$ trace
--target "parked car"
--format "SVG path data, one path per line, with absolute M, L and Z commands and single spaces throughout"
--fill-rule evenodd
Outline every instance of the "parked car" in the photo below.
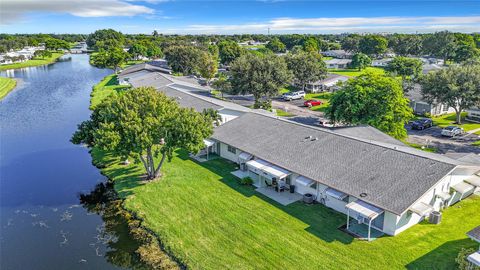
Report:
M 412 122 L 411 127 L 413 129 L 417 130 L 421 130 L 432 127 L 433 125 L 433 123 L 431 119 L 427 118 L 422 118 L 424 119 L 419 119 Z
M 328 128 L 336 126 L 333 124 L 335 123 L 330 122 L 327 120 L 321 120 L 323 119 L 319 120 L 319 126 L 324 127 L 328 127 Z
M 283 99 L 287 101 L 301 99 L 305 97 L 305 92 L 303 91 L 295 91 L 297 92 L 292 92 L 286 93 L 283 95 Z
M 441 135 L 449 137 L 456 137 L 454 136 L 460 135 L 464 132 L 462 128 L 455 126 L 448 126 L 441 130 Z
M 309 107 L 318 106 L 322 104 L 322 102 L 318 100 L 308 100 L 304 102 L 304 106 Z

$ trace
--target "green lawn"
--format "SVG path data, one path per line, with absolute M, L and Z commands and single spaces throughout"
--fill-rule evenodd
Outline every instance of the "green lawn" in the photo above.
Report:
M 330 98 L 332 94 L 333 93 L 327 92 L 323 92 L 321 93 L 310 93 L 306 94 L 305 99 L 305 100 L 309 100 L 313 99 L 322 101 L 322 104 L 318 106 L 315 106 L 311 108 L 310 109 L 314 111 L 321 111 L 321 112 L 325 111 L 325 108 L 328 107 Z
M 363 74 L 368 71 L 370 72 L 377 73 L 383 75 L 385 74 L 385 70 L 383 68 L 373 67 L 368 67 L 360 71 L 357 69 L 329 69 L 328 72 L 331 73 L 347 76 L 351 77 L 355 77 L 360 75 Z
M 112 74 L 107 76 L 100 82 L 94 86 L 91 94 L 90 107 L 92 109 L 100 103 L 103 99 L 112 94 L 117 94 L 117 93 L 130 88 L 130 86 L 120 85 L 118 85 L 117 76 L 116 74 Z
M 13 90 L 15 88 L 17 81 L 11 78 L 1 77 L 0 78 L 0 100 L 7 96 L 9 92 Z
M 275 109 L 276 113 L 277 116 L 286 117 L 292 117 L 296 115 L 291 113 L 290 113 L 286 111 L 279 109 Z
M 189 159 L 187 153 L 179 150 L 171 162 L 165 164 L 162 179 L 146 184 L 138 180 L 144 172 L 140 164 L 120 165 L 120 160 L 93 149 L 92 154 L 96 163 L 106 167 L 101 171 L 115 182 L 115 189 L 126 199 L 124 204 L 126 208 L 137 213 L 145 226 L 158 235 L 166 249 L 186 264 L 191 269 L 406 269 L 454 269 L 456 255 L 462 247 L 478 248 L 478 244 L 467 238 L 465 233 L 480 224 L 479 206 L 480 196 L 473 196 L 445 210 L 441 225 L 421 223 L 395 237 L 383 237 L 371 242 L 356 240 L 336 228 L 346 223 L 346 216 L 320 205 L 307 206 L 299 202 L 286 206 L 279 205 L 258 193 L 250 186 L 242 186 L 230 172 L 237 166 L 220 158 L 199 164 Z
M 437 153 L 438 149 L 434 147 L 430 146 L 427 147 L 427 146 L 419 144 L 413 143 L 408 142 L 404 140 L 402 140 L 402 142 L 414 148 L 424 151 L 433 153 Z
M 480 147 L 480 140 L 478 140 L 473 143 L 471 143 L 473 144 L 471 145 L 478 146 Z
M 444 127 L 453 125 L 462 127 L 465 131 L 467 131 L 480 128 L 480 123 L 476 123 L 470 122 L 464 120 L 467 114 L 467 113 L 463 112 L 462 115 L 462 124 L 460 125 L 454 124 L 455 120 L 456 122 L 456 114 L 454 113 L 450 114 L 446 114 L 438 117 L 432 117 L 433 123 L 438 126 L 442 128 Z
M 52 56 L 50 57 L 41 58 L 35 57 L 32 59 L 21 63 L 17 63 L 5 65 L 1 65 L 0 67 L 0 71 L 12 69 L 16 69 L 28 67 L 44 65 L 48 64 L 53 63 L 61 56 L 63 55 L 63 52 L 52 52 Z

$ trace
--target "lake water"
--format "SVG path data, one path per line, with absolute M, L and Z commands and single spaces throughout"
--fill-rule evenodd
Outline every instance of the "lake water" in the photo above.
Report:
M 89 99 L 92 86 L 113 71 L 106 69 L 98 69 L 89 64 L 87 55 L 65 55 L 57 63 L 45 66 L 0 72 L 0 76 L 14 77 L 20 80 L 18 87 L 0 102 L 0 269 L 116 269 L 131 268 L 130 263 L 116 257 L 128 257 L 129 245 L 114 245 L 129 236 L 106 229 L 102 217 L 94 212 L 90 212 L 79 202 L 79 194 L 88 193 L 99 183 L 106 180 L 93 165 L 87 149 L 71 144 L 69 140 L 78 123 L 89 117 Z

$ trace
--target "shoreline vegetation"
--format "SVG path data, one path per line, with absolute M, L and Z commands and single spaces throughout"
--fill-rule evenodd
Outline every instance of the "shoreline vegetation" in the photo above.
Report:
M 236 165 L 218 157 L 203 163 L 198 163 L 190 159 L 186 151 L 177 150 L 171 162 L 165 164 L 162 178 L 148 183 L 142 180 L 144 172 L 141 164 L 133 162 L 125 166 L 120 159 L 109 153 L 94 148 L 91 152 L 94 163 L 113 184 L 114 188 L 122 202 L 121 207 L 130 215 L 141 230 L 149 233 L 148 239 L 156 239 L 153 243 L 155 248 L 147 246 L 153 241 L 144 246 L 150 252 L 143 252 L 144 262 L 161 258 L 162 264 L 174 267 L 169 269 L 187 268 L 192 269 L 244 268 L 269 269 L 331 268 L 412 269 L 422 269 L 432 267 L 436 269 L 451 269 L 456 267 L 455 260 L 460 249 L 475 247 L 475 243 L 466 239 L 465 232 L 480 222 L 479 218 L 474 218 L 480 197 L 473 196 L 444 211 L 445 219 L 441 224 L 435 225 L 424 222 L 395 237 L 383 237 L 371 242 L 359 241 L 336 229 L 345 223 L 345 216 L 321 205 L 306 206 L 299 202 L 284 207 L 255 191 L 253 187 L 241 184 L 230 172 L 236 169 Z M 101 90 L 115 92 L 109 82 L 114 79 L 114 75 L 101 81 L 91 94 L 97 104 L 108 95 Z M 387 254 L 383 250 L 393 250 Z M 465 220 L 458 225 L 458 220 Z M 156 254 L 159 250 L 164 253 Z
M 14 78 L 0 77 L 0 100 L 1 100 L 5 97 L 12 91 L 16 88 L 17 84 L 17 80 L 13 79 Z
M 110 156 L 107 152 L 94 148 L 89 151 L 92 157 L 92 164 L 97 167 L 108 180 L 107 185 L 112 184 L 115 195 L 115 199 L 110 203 L 115 205 L 116 212 L 126 220 L 130 235 L 138 242 L 139 246 L 135 252 L 139 258 L 140 261 L 152 269 L 173 270 L 186 269 L 186 266 L 164 247 L 159 237 L 144 225 L 144 221 L 138 215 L 138 214 L 125 206 L 125 201 L 127 197 L 124 193 L 119 192 L 117 178 L 129 174 L 121 170 L 117 172 L 120 174 L 111 174 L 110 167 L 118 165 L 123 169 L 131 166 L 122 165 L 121 161 Z M 120 92 L 128 89 L 131 87 L 118 84 L 117 76 L 115 73 L 105 77 L 98 83 L 92 87 L 90 103 L 90 110 L 92 110 L 106 98 L 111 95 L 116 95 Z
M 45 65 L 53 63 L 60 57 L 65 54 L 62 52 L 52 52 L 52 56 L 43 58 L 39 57 L 35 57 L 30 60 L 25 61 L 25 62 L 9 64 L 0 66 L 0 71 L 3 71 L 13 69 L 17 69 L 31 67 Z

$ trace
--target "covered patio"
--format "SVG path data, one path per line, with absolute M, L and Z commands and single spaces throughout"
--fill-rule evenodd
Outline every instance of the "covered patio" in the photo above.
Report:
M 218 158 L 218 155 L 214 153 L 213 152 L 213 147 L 215 144 L 215 142 L 207 139 L 204 139 L 205 148 L 201 149 L 199 153 L 195 154 L 190 154 L 190 157 L 195 160 L 199 162 L 203 162 L 216 158 Z
M 260 187 L 256 189 L 256 191 L 281 204 L 285 206 L 300 200 L 302 199 L 302 195 L 298 194 L 299 193 L 281 192 L 276 192 L 273 188 L 269 187 Z
M 384 234 L 379 231 L 372 229 L 372 224 L 373 220 L 379 216 L 384 213 L 384 210 L 360 200 L 351 202 L 346 205 L 347 211 L 347 222 L 346 229 L 350 232 L 360 237 L 369 241 L 376 239 L 378 234 L 379 233 Z M 353 217 L 357 222 L 350 223 L 350 217 Z
M 264 160 L 260 159 L 249 160 L 249 161 L 245 163 L 247 168 L 251 172 L 250 176 L 253 175 L 254 185 L 258 187 L 265 187 L 265 186 L 274 188 L 277 191 L 282 191 L 286 190 L 286 178 L 290 173 L 289 171 L 274 165 Z

